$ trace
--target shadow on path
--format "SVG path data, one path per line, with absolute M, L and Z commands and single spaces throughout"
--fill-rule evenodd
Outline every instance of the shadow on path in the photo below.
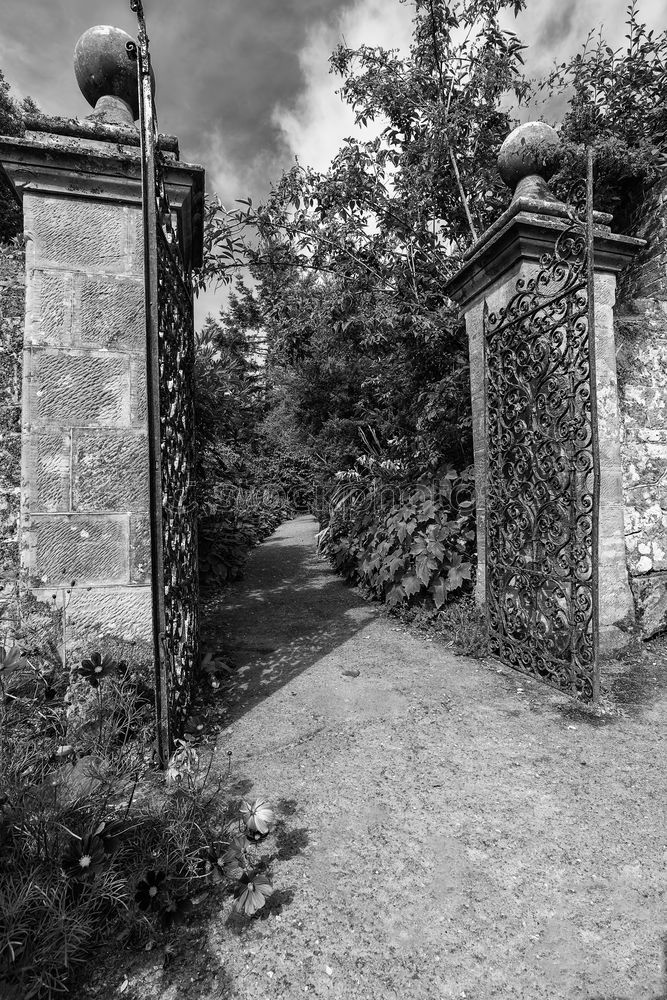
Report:
M 306 515 L 284 524 L 251 555 L 244 579 L 225 591 L 220 598 L 209 601 L 204 608 L 203 632 L 206 645 L 220 652 L 236 670 L 224 689 L 225 722 L 233 722 L 313 664 L 343 644 L 376 616 L 376 611 L 343 583 L 330 567 L 317 556 L 315 549 L 316 520 Z

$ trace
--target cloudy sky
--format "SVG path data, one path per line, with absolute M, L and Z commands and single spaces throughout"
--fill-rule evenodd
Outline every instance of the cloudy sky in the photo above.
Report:
M 179 135 L 183 158 L 206 166 L 208 191 L 217 191 L 225 203 L 250 194 L 257 201 L 297 154 L 301 162 L 324 169 L 344 138 L 353 131 L 352 116 L 335 93 L 337 82 L 329 73 L 327 57 L 341 39 L 353 47 L 362 43 L 408 49 L 413 3 L 389 0 L 143 0 L 157 82 L 157 106 L 161 130 Z M 126 0 L 3 0 L 0 30 L 0 67 L 18 95 L 30 94 L 45 113 L 84 117 L 89 111 L 77 88 L 72 69 L 72 52 L 78 36 L 93 24 L 113 24 L 135 35 L 135 19 Z M 529 46 L 526 61 L 528 71 L 539 72 L 576 51 L 589 28 L 603 26 L 607 39 L 615 46 L 622 43 L 627 0 L 528 0 L 528 9 L 515 23 L 515 30 Z M 643 20 L 657 29 L 667 26 L 667 0 L 639 0 Z M 217 301 L 210 295 L 197 307 L 200 315 Z

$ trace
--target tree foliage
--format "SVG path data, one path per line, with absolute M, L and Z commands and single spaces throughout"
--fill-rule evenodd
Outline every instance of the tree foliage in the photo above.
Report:
M 498 17 L 503 8 L 523 9 L 526 0 L 416 0 L 414 37 L 409 55 L 363 45 L 356 51 L 340 45 L 331 58 L 331 70 L 342 77 L 341 97 L 352 107 L 358 125 L 380 124 L 379 134 L 369 139 L 347 138 L 325 174 L 297 164 L 283 176 L 264 205 L 256 209 L 249 198 L 240 209 L 226 211 L 219 202 L 210 205 L 205 264 L 199 279 L 228 279 L 244 262 L 256 268 L 294 266 L 339 275 L 411 308 L 429 308 L 435 281 L 452 272 L 469 244 L 509 199 L 495 168 L 496 151 L 514 122 L 500 102 L 509 93 L 520 102 L 530 90 L 522 71 L 522 45 L 514 33 L 500 27 Z M 249 228 L 260 237 L 255 246 L 248 239 Z
M 307 463 L 295 456 L 281 441 L 276 444 L 263 432 L 262 422 L 267 410 L 264 380 L 255 356 L 256 346 L 250 333 L 257 321 L 256 306 L 250 293 L 240 283 L 218 320 L 208 317 L 197 339 L 195 379 L 198 465 L 200 578 L 204 587 L 236 579 L 242 575 L 249 551 L 298 507 L 299 493 L 309 493 Z
M 37 107 L 29 96 L 18 103 L 12 96 L 10 87 L 0 69 L 0 136 L 21 136 L 25 133 L 24 115 L 37 113 Z M 8 243 L 21 234 L 23 229 L 21 208 L 8 180 L 0 169 L 0 243 Z
M 565 198 L 572 180 L 583 175 L 586 144 L 594 147 L 596 208 L 612 212 L 616 229 L 626 230 L 646 188 L 667 168 L 667 30 L 657 33 L 648 29 L 641 19 L 638 0 L 633 0 L 627 5 L 625 44 L 613 50 L 601 33 L 589 33 L 578 53 L 556 66 L 540 84 L 541 90 L 567 96 L 567 110 L 558 126 L 563 146 L 559 172 L 551 183 L 557 194 Z
M 341 487 L 362 488 L 375 496 L 388 471 L 408 497 L 410 484 L 438 481 L 453 465 L 462 470 L 471 460 L 470 410 L 466 339 L 456 311 L 441 291 L 447 278 L 459 268 L 464 253 L 508 205 L 511 193 L 500 180 L 496 165 L 498 149 L 513 126 L 518 108 L 535 97 L 535 88 L 523 73 L 523 43 L 506 25 L 506 11 L 521 14 L 525 0 L 416 0 L 412 43 L 408 54 L 369 46 L 337 48 L 329 62 L 341 81 L 340 93 L 366 132 L 346 139 L 326 172 L 297 163 L 281 177 L 262 206 L 248 198 L 231 211 L 214 201 L 208 208 L 205 263 L 199 281 L 230 281 L 240 268 L 248 266 L 254 282 L 253 299 L 267 338 L 267 424 L 275 440 L 288 438 L 318 462 L 324 494 L 336 498 Z M 567 111 L 558 125 L 563 143 L 562 159 L 553 183 L 561 197 L 585 173 L 585 144 L 595 145 L 596 207 L 617 212 L 616 226 L 624 227 L 633 196 L 660 170 L 667 101 L 665 74 L 666 34 L 654 35 L 640 21 L 636 2 L 628 7 L 627 47 L 615 51 L 591 35 L 579 54 L 557 66 L 537 88 L 567 99 Z M 411 518 L 382 504 L 370 510 L 358 505 L 336 512 L 324 544 L 339 568 L 385 598 L 404 584 L 386 576 L 385 554 L 394 557 L 402 543 L 390 531 Z M 442 510 L 428 531 L 449 535 L 452 520 Z M 414 554 L 407 553 L 406 573 L 414 575 Z
M 469 245 L 510 198 L 495 170 L 495 154 L 513 122 L 500 103 L 508 91 L 519 101 L 529 92 L 521 67 L 521 44 L 513 33 L 500 27 L 499 15 L 505 7 L 519 12 L 524 2 L 417 0 L 413 43 L 407 55 L 366 46 L 353 50 L 341 45 L 331 57 L 331 68 L 341 79 L 341 97 L 352 107 L 358 124 L 379 129 L 372 138 L 347 138 L 327 171 L 321 173 L 297 163 L 275 186 L 265 204 L 256 208 L 250 199 L 231 212 L 216 203 L 209 208 L 206 263 L 199 278 L 229 280 L 239 267 L 248 265 L 256 283 L 256 297 L 267 333 L 273 406 L 291 417 L 306 445 L 322 458 L 329 472 L 350 467 L 363 451 L 359 430 L 372 428 L 390 461 L 401 462 L 407 474 L 418 476 L 453 462 L 460 467 L 470 462 L 471 448 L 466 349 L 462 324 L 441 289 Z

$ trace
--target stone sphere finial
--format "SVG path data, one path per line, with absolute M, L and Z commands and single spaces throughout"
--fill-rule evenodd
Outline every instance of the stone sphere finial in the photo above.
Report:
M 503 142 L 498 157 L 498 168 L 504 182 L 513 189 L 517 188 L 515 198 L 526 189 L 535 189 L 534 194 L 549 193 L 545 183 L 555 171 L 557 155 L 560 145 L 560 140 L 555 129 L 543 122 L 527 122 L 514 129 Z
M 87 30 L 77 41 L 74 52 L 74 66 L 76 78 L 82 94 L 95 110 L 89 117 L 106 122 L 120 124 L 132 124 L 139 117 L 138 96 L 138 69 L 136 59 L 131 59 L 126 48 L 128 42 L 134 41 L 129 34 L 118 28 L 106 25 L 97 25 Z

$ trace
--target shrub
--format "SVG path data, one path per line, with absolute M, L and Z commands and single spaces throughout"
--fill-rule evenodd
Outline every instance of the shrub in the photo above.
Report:
M 449 469 L 434 488 L 427 486 L 415 486 L 404 492 L 400 500 L 383 510 L 381 489 L 343 503 L 339 502 L 332 512 L 328 526 L 320 535 L 320 549 L 347 579 L 361 585 L 373 595 L 391 607 L 407 602 L 430 601 L 438 609 L 453 595 L 471 588 L 475 537 L 473 512 L 474 506 L 472 473 L 470 469 L 460 475 Z
M 200 583 L 204 589 L 236 580 L 242 577 L 248 557 L 253 548 L 271 534 L 281 522 L 293 515 L 293 508 L 288 500 L 269 488 L 259 489 L 244 489 L 239 487 L 229 486 L 219 491 L 219 499 L 214 499 L 208 506 L 209 513 L 201 517 L 199 524 L 199 565 Z
M 311 464 L 307 455 L 292 447 L 278 447 L 264 421 L 266 410 L 263 387 L 248 339 L 231 321 L 229 316 L 222 314 L 220 323 L 208 319 L 196 342 L 196 420 L 198 455 L 199 539 L 200 582 L 204 590 L 241 578 L 249 553 L 283 521 L 308 506 L 313 492 Z
M 614 228 L 625 231 L 631 223 L 633 213 L 642 199 L 645 191 L 665 170 L 664 148 L 667 137 L 667 31 L 651 32 L 641 20 L 638 0 L 627 4 L 625 44 L 614 50 L 601 35 L 591 31 L 577 54 L 566 62 L 556 65 L 539 86 L 554 96 L 567 96 L 568 105 L 559 128 L 563 146 L 558 172 L 550 183 L 557 196 L 567 200 L 572 183 L 585 175 L 586 144 L 593 144 L 595 159 L 595 208 L 614 213 Z
M 44 1000 L 66 993 L 98 944 L 110 941 L 145 943 L 185 920 L 210 891 L 222 886 L 235 894 L 234 908 L 250 917 L 273 892 L 256 850 L 273 827 L 273 814 L 265 802 L 243 803 L 241 809 L 222 806 L 196 744 L 190 736 L 179 742 L 166 775 L 153 771 L 153 706 L 151 689 L 123 663 L 95 651 L 70 672 L 54 671 L 48 659 L 15 646 L 0 647 L 0 893 L 0 996 Z

